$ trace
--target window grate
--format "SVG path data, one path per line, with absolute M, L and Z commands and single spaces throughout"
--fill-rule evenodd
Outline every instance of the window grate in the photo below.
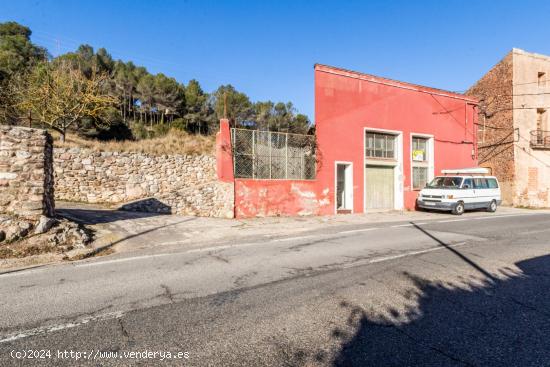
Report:
M 395 147 L 396 143 L 396 136 L 391 134 L 386 134 L 370 132 L 366 132 L 366 138 L 365 157 L 368 158 L 396 159 L 396 151 Z
M 231 128 L 231 136 L 233 153 L 234 173 L 236 178 L 267 179 L 287 179 L 308 180 L 315 179 L 316 171 L 315 136 L 276 132 Z

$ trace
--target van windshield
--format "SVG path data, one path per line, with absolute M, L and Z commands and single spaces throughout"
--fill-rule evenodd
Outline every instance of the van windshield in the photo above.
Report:
M 454 177 L 444 176 L 442 177 L 437 177 L 432 180 L 428 185 L 427 187 L 430 188 L 459 188 L 461 184 L 463 178 L 461 177 Z

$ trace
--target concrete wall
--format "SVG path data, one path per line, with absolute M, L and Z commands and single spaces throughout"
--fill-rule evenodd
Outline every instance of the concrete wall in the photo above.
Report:
M 516 171 L 515 167 L 515 155 L 514 142 L 516 138 L 513 121 L 513 54 L 509 53 L 506 57 L 497 64 L 465 93 L 479 99 L 481 115 L 479 119 L 478 147 L 479 155 L 479 165 L 490 169 L 493 175 L 497 176 L 500 182 L 503 204 L 510 205 L 514 204 Z
M 79 148 L 56 148 L 54 154 L 56 185 L 56 199 L 62 200 L 95 203 L 125 204 L 123 209 L 132 210 L 202 216 L 233 217 L 233 183 L 220 181 L 217 176 L 216 167 L 216 157 L 208 155 L 191 156 L 177 155 L 153 156 L 139 153 L 99 152 Z M 130 204 L 129 201 L 138 201 Z
M 550 150 L 535 149 L 530 147 L 530 132 L 537 129 L 537 109 L 541 108 L 546 110 L 546 120 L 544 129 L 550 131 L 550 121 L 548 115 L 550 115 L 550 57 L 513 49 L 513 101 L 514 107 L 513 114 L 514 126 L 519 132 L 519 139 L 515 145 L 515 170 L 514 205 L 534 207 L 550 207 Z M 546 73 L 543 79 L 548 80 L 542 85 L 538 85 L 538 72 Z
M 0 213 L 4 213 L 33 218 L 45 215 L 50 217 L 54 216 L 54 189 L 52 159 L 52 137 L 44 130 L 0 125 Z

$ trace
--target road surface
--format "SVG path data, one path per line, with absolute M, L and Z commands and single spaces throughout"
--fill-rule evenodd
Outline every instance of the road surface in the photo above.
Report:
M 206 247 L 115 258 L 106 257 L 0 275 L 0 365 L 68 365 L 310 366 L 550 366 L 550 214 L 535 212 L 525 214 L 469 216 L 412 222 L 343 225 L 287 236 L 263 234 L 241 241 L 230 241 Z

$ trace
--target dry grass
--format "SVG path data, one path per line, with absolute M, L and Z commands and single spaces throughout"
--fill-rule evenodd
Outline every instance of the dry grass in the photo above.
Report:
M 215 136 L 192 135 L 179 130 L 171 129 L 165 136 L 148 139 L 133 141 L 106 141 L 90 140 L 84 139 L 72 134 L 68 134 L 64 143 L 59 140 L 59 134 L 53 132 L 54 138 L 54 145 L 57 147 L 73 147 L 88 148 L 97 151 L 122 152 L 134 152 L 154 155 L 177 154 L 193 155 L 204 154 L 213 154 L 215 149 Z
M 41 244 L 13 244 L 0 248 L 0 259 L 21 258 L 49 253 L 61 253 L 60 249 L 54 246 Z

